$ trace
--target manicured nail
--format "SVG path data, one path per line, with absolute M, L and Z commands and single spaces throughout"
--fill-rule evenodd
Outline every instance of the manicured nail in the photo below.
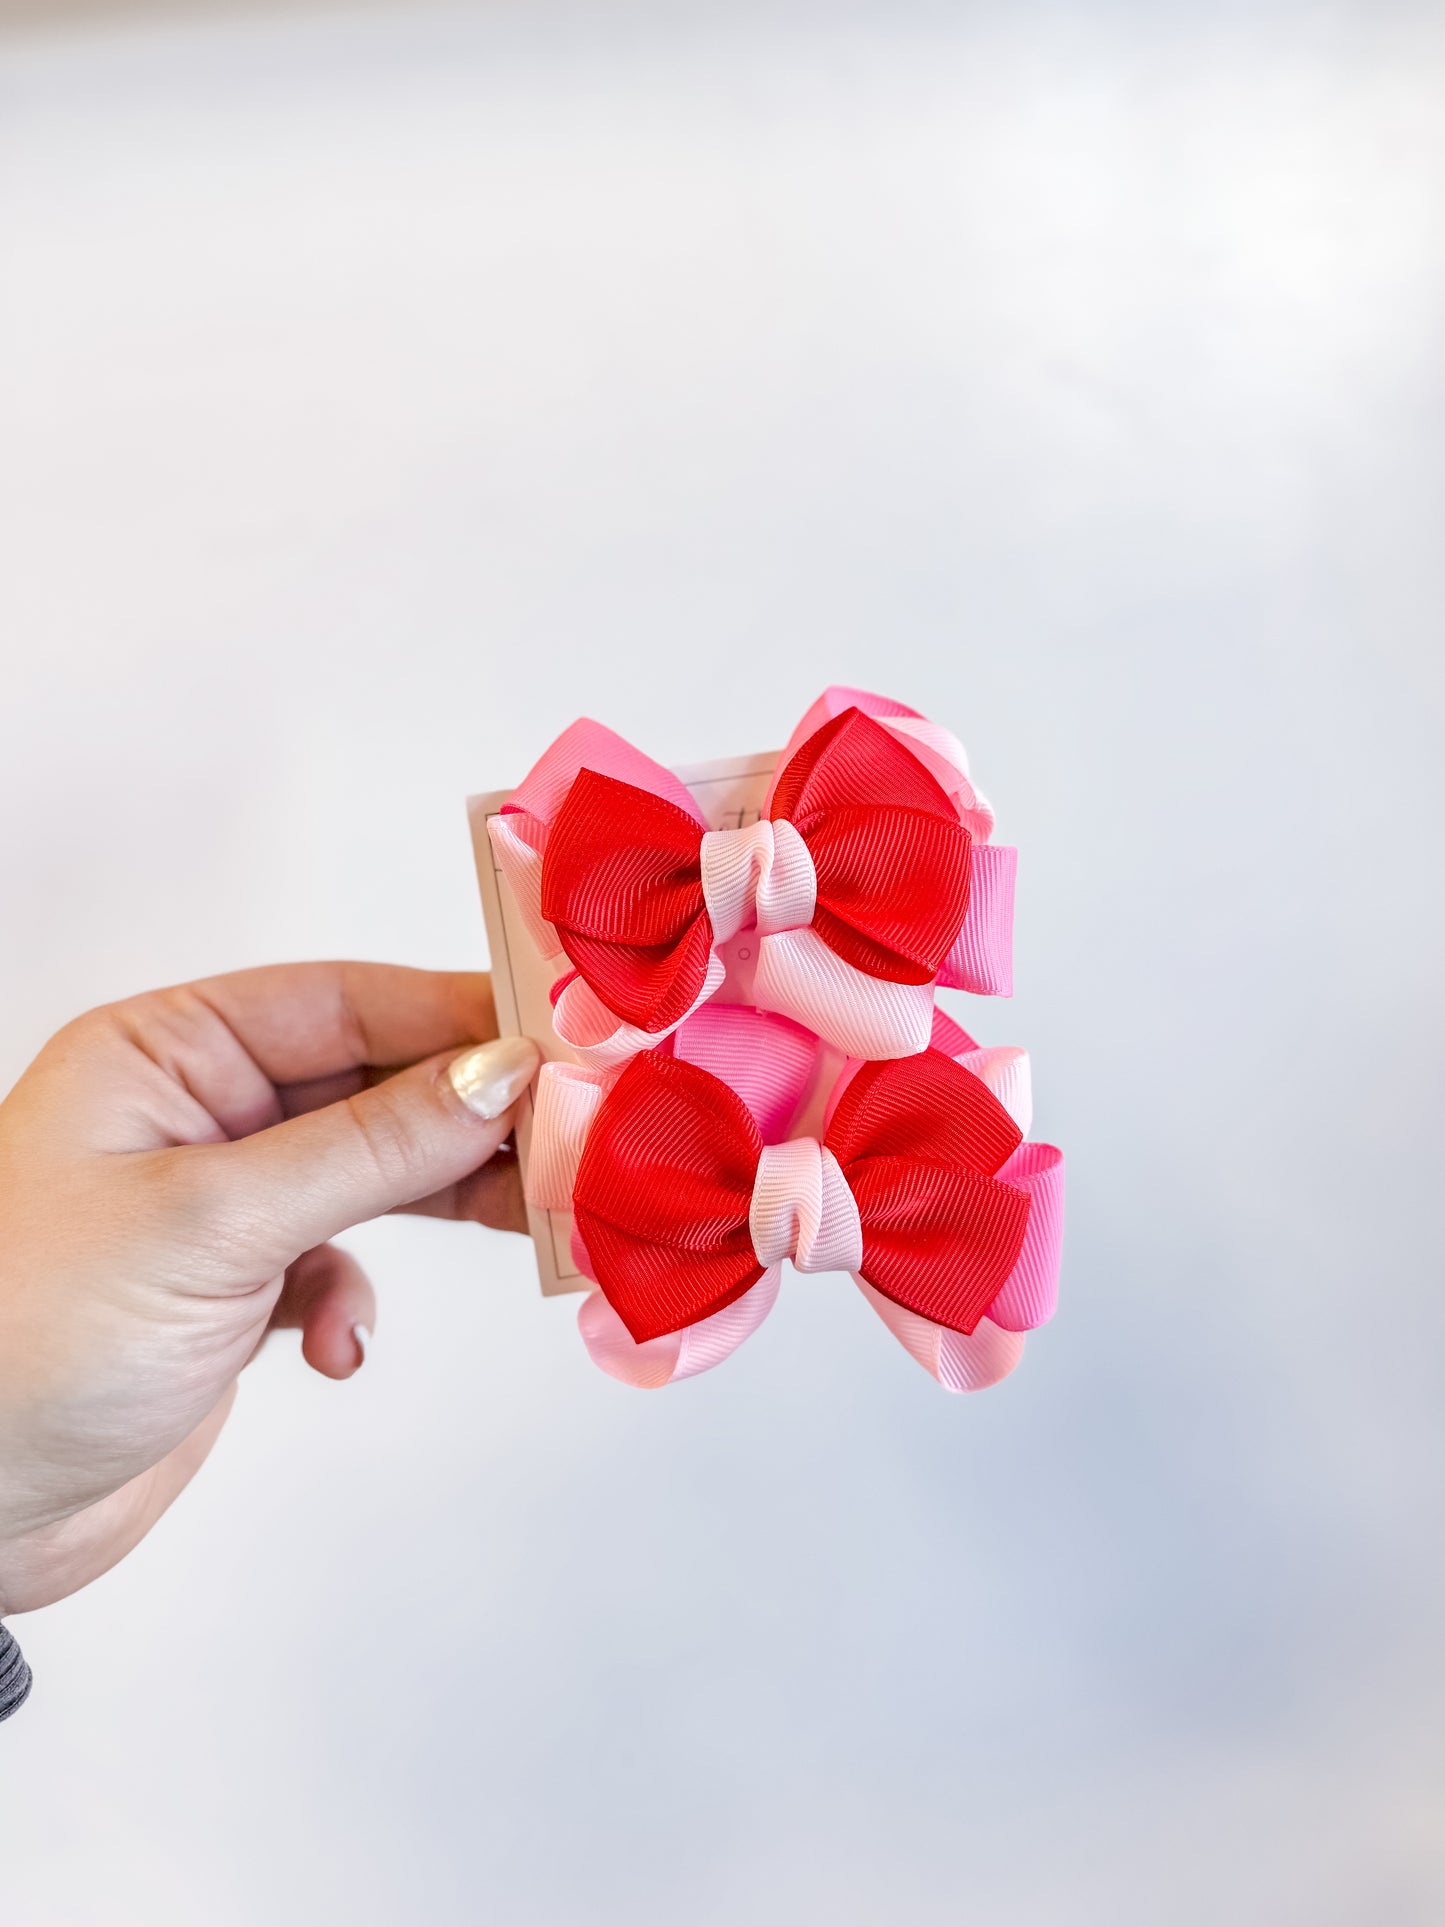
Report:
M 457 1096 L 467 1108 L 484 1119 L 493 1119 L 503 1114 L 521 1095 L 533 1078 L 541 1062 L 541 1054 L 534 1043 L 525 1038 L 504 1038 L 472 1049 L 457 1058 L 449 1067 L 449 1077 Z
M 352 1324 L 351 1331 L 359 1353 L 358 1368 L 366 1361 L 371 1335 L 370 1329 L 363 1322 L 357 1322 Z

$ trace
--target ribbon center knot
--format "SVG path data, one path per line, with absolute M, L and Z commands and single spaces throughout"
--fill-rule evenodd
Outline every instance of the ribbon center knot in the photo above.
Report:
M 789 1256 L 799 1272 L 858 1271 L 863 1263 L 863 1236 L 858 1206 L 834 1154 L 815 1139 L 801 1138 L 763 1147 L 758 1165 L 749 1212 L 749 1229 L 758 1262 L 769 1268 Z
M 817 879 L 813 860 L 798 830 L 787 820 L 762 820 L 743 828 L 705 832 L 702 838 L 700 860 L 704 901 L 718 942 L 725 942 L 754 919 L 760 936 L 808 926 L 813 919 L 817 895 Z

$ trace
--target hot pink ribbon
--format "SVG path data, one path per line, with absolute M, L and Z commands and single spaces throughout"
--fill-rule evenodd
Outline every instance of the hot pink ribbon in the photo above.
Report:
M 760 1327 L 778 1297 L 782 1254 L 806 1271 L 844 1268 L 853 1245 L 845 1199 L 831 1195 L 823 1158 L 811 1154 L 860 1060 L 844 1060 L 788 1018 L 716 1003 L 699 1011 L 679 1028 L 667 1048 L 726 1082 L 746 1102 L 768 1147 L 754 1199 L 753 1238 L 765 1273 L 747 1292 L 718 1312 L 678 1331 L 637 1344 L 600 1289 L 589 1294 L 579 1311 L 579 1326 L 594 1363 L 625 1383 L 650 1389 L 712 1369 Z M 1063 1159 L 1056 1147 L 1024 1142 L 997 1175 L 1031 1194 L 1027 1236 L 1013 1270 L 982 1321 L 971 1335 L 947 1329 L 897 1305 L 852 1271 L 855 1284 L 896 1339 L 946 1390 L 971 1392 L 994 1384 L 1011 1372 L 1023 1354 L 1023 1334 L 1050 1319 L 1056 1306 L 1063 1214 Z M 577 1167 L 588 1132 L 618 1069 L 553 1062 L 544 1065 L 537 1088 L 527 1183 L 528 1202 L 545 1210 L 570 1211 Z M 1027 1053 L 1011 1047 L 983 1049 L 941 1011 L 934 1011 L 931 1042 L 985 1082 L 1027 1136 L 1032 1110 Z M 596 1280 L 585 1247 L 574 1231 L 573 1255 L 583 1274 Z
M 790 827 L 763 823 L 710 835 L 707 844 L 707 900 L 715 938 L 702 990 L 681 1023 L 714 998 L 785 1014 L 850 1055 L 870 1059 L 909 1055 L 926 1048 L 932 1023 L 934 985 L 888 982 L 870 977 L 843 960 L 812 929 L 811 865 Z M 778 773 L 816 730 L 851 706 L 860 709 L 891 731 L 938 781 L 973 840 L 969 911 L 936 983 L 983 994 L 1008 995 L 1012 992 L 1011 942 L 1016 850 L 990 844 L 994 812 L 969 779 L 966 752 L 950 732 L 886 697 L 833 686 L 808 709 L 778 761 Z M 541 910 L 542 863 L 551 827 L 580 771 L 587 769 L 656 794 L 703 823 L 692 797 L 675 776 L 603 725 L 585 719 L 573 724 L 552 744 L 488 827 L 496 857 L 534 942 L 548 960 L 563 957 L 562 941 Z M 554 1028 L 582 1061 L 600 1067 L 620 1064 L 640 1049 L 656 1047 L 670 1031 L 646 1032 L 618 1017 L 579 975 L 562 976 L 554 993 Z

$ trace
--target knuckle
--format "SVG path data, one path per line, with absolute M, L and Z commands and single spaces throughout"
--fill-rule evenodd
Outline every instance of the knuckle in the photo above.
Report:
M 133 1044 L 165 1069 L 172 1066 L 211 1042 L 218 1027 L 215 1014 L 193 985 L 181 984 L 146 993 L 108 1007 L 112 1021 Z

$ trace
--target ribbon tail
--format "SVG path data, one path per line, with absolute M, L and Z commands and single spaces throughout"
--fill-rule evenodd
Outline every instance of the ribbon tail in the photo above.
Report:
M 849 1056 L 872 1060 L 914 1056 L 928 1046 L 933 1022 L 933 985 L 900 984 L 869 977 L 843 960 L 811 929 L 796 929 L 759 938 L 753 992 L 756 1004 L 794 1019 Z
M 541 905 L 541 881 L 544 852 L 550 826 L 524 813 L 512 811 L 489 818 L 487 829 L 497 866 L 507 884 L 534 945 L 543 957 L 550 960 L 562 954 L 562 943 L 554 925 L 543 916 Z
M 655 1389 L 714 1368 L 732 1354 L 765 1320 L 777 1299 L 782 1268 L 775 1264 L 741 1297 L 694 1325 L 639 1343 L 633 1340 L 617 1313 L 600 1290 L 591 1293 L 579 1309 L 578 1324 L 587 1351 L 599 1368 L 621 1382 L 643 1389 Z
M 855 1274 L 853 1279 L 885 1325 L 909 1354 L 946 1390 L 955 1393 L 977 1391 L 996 1384 L 1014 1370 L 1023 1355 L 1023 1335 L 1003 1329 L 991 1322 L 991 1315 L 982 1319 L 972 1334 L 959 1333 L 940 1326 L 892 1302 Z
M 1011 1333 L 1033 1329 L 1049 1320 L 1056 1309 L 1061 1255 L 1064 1202 L 1064 1162 L 1062 1152 L 1050 1144 L 1022 1144 L 997 1174 L 1000 1180 L 1028 1191 L 1031 1202 L 1025 1240 L 1013 1270 L 988 1310 L 987 1318 Z
M 1012 932 L 1017 850 L 1010 846 L 975 843 L 972 849 L 969 908 L 959 935 L 939 971 L 939 984 L 986 995 L 1012 996 Z

